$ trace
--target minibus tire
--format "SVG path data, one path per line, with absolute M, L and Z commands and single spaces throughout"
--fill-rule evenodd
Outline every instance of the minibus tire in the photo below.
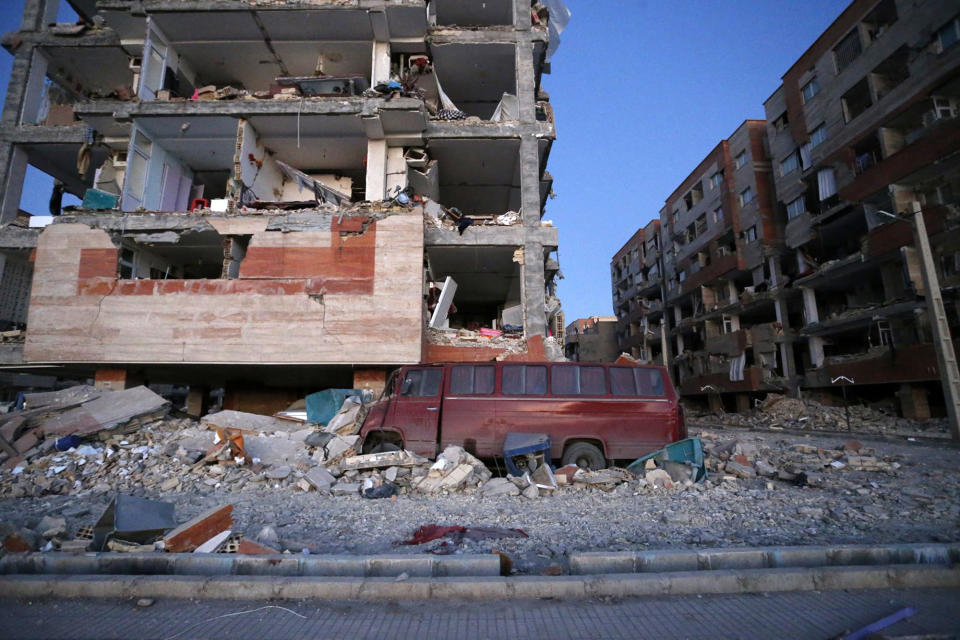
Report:
M 602 469 L 606 467 L 606 462 L 602 451 L 594 445 L 584 442 L 578 442 L 568 446 L 562 458 L 562 464 L 565 466 L 570 464 L 574 464 L 582 468 L 588 468 L 592 470 Z

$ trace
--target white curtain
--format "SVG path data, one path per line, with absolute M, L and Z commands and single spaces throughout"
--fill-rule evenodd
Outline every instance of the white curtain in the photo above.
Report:
M 835 177 L 833 167 L 819 170 L 817 175 L 819 191 L 819 199 L 823 201 L 836 194 L 836 188 Z

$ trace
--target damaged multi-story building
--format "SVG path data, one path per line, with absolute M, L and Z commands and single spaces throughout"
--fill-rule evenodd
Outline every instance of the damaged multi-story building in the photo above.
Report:
M 617 343 L 616 330 L 617 319 L 613 316 L 592 316 L 588 318 L 578 318 L 566 326 L 564 333 L 564 355 L 569 360 L 577 362 L 614 362 L 620 354 Z
M 943 1 L 855 0 L 787 71 L 780 86 L 765 103 L 766 121 L 748 121 L 716 148 L 670 197 L 660 215 L 663 283 L 672 370 L 685 396 L 709 400 L 713 408 L 744 409 L 765 391 L 782 391 L 829 400 L 846 392 L 865 401 L 896 401 L 903 416 L 923 418 L 944 401 L 912 223 L 900 214 L 919 208 L 924 216 L 951 328 L 960 325 L 956 293 L 960 263 L 960 116 L 960 17 L 955 3 Z M 627 309 L 621 336 L 645 359 L 655 358 L 633 329 L 654 321 L 641 311 L 636 317 Z M 614 309 L 622 309 L 621 252 L 613 260 Z M 623 249 L 638 244 L 636 235 Z
M 194 405 L 213 387 L 225 388 L 225 408 L 272 411 L 318 387 L 382 387 L 387 369 L 406 363 L 524 357 L 544 359 L 542 343 L 560 308 L 555 293 L 557 229 L 542 219 L 552 180 L 545 168 L 555 133 L 553 111 L 540 82 L 569 15 L 561 2 L 420 0 L 69 0 L 79 22 L 56 24 L 58 0 L 26 0 L 22 27 L 2 39 L 14 62 L 0 133 L 4 270 L 2 295 L 17 295 L 17 307 L 3 320 L 22 330 L 26 340 L 4 356 L 8 367 L 65 376 L 94 377 L 100 385 L 120 387 L 143 381 L 188 384 Z M 16 223 L 23 179 L 29 165 L 55 178 L 50 224 L 31 232 Z M 60 209 L 56 191 L 75 194 L 84 205 Z

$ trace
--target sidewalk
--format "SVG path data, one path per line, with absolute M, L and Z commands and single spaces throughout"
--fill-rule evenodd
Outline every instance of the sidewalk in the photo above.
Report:
M 606 600 L 531 600 L 471 602 L 455 601 L 421 601 L 368 603 L 316 601 L 264 602 L 158 600 L 152 607 L 140 608 L 131 600 L 56 600 L 27 602 L 0 598 L 0 636 L 9 640 L 33 638 L 110 638 L 213 639 L 374 638 L 380 640 L 418 638 L 548 638 L 552 640 L 594 638 L 670 638 L 824 639 L 857 629 L 910 605 L 917 608 L 918 614 L 885 630 L 886 635 L 956 634 L 960 627 L 960 589 L 899 591 L 813 592 L 731 596 L 671 596 Z M 268 607 L 248 614 L 228 615 Z

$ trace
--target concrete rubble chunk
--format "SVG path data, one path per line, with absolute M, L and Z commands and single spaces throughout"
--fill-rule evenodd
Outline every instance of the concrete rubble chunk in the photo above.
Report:
M 484 497 L 494 497 L 502 495 L 506 495 L 515 496 L 520 495 L 521 491 L 513 482 L 506 478 L 491 478 L 481 487 L 481 492 Z
M 332 485 L 336 483 L 336 478 L 325 468 L 320 465 L 309 470 L 305 475 L 305 479 L 317 490 L 326 491 L 330 489 Z
M 751 478 L 757 475 L 756 469 L 748 463 L 743 460 L 730 460 L 725 463 L 724 470 L 727 472 L 739 478 Z
M 106 393 L 77 407 L 43 421 L 40 425 L 40 430 L 46 435 L 64 436 L 74 434 L 83 435 L 114 428 L 135 418 L 155 414 L 164 414 L 170 403 L 146 387 L 140 386 L 125 390 Z
M 358 495 L 360 490 L 361 483 L 339 482 L 331 488 L 331 492 L 335 495 Z
M 65 518 L 57 516 L 44 516 L 37 525 L 35 529 L 44 539 L 49 539 L 66 535 L 66 522 Z
M 344 470 L 359 469 L 371 469 L 388 467 L 409 466 L 415 466 L 428 462 L 425 458 L 406 450 L 397 451 L 346 457 L 338 465 Z
M 522 497 L 529 499 L 535 499 L 539 497 L 540 491 L 536 485 L 530 485 L 522 491 Z
M 233 428 L 252 433 L 270 434 L 278 432 L 294 432 L 303 429 L 302 424 L 268 416 L 231 410 L 225 410 L 205 415 L 200 423 L 208 428 L 220 427 L 225 428 Z
M 282 465 L 268 469 L 265 473 L 266 477 L 272 479 L 284 479 L 290 476 L 292 472 L 292 468 L 288 465 Z
M 644 479 L 653 487 L 671 489 L 675 485 L 669 474 L 664 469 L 653 469 L 645 472 Z
M 325 448 L 326 456 L 325 460 L 328 462 L 333 462 L 337 461 L 341 458 L 348 456 L 352 453 L 359 438 L 358 436 L 336 436 L 327 443 Z
M 265 545 L 272 546 L 278 544 L 279 540 L 279 537 L 274 527 L 268 525 L 263 527 L 262 527 L 255 537 L 258 542 Z

